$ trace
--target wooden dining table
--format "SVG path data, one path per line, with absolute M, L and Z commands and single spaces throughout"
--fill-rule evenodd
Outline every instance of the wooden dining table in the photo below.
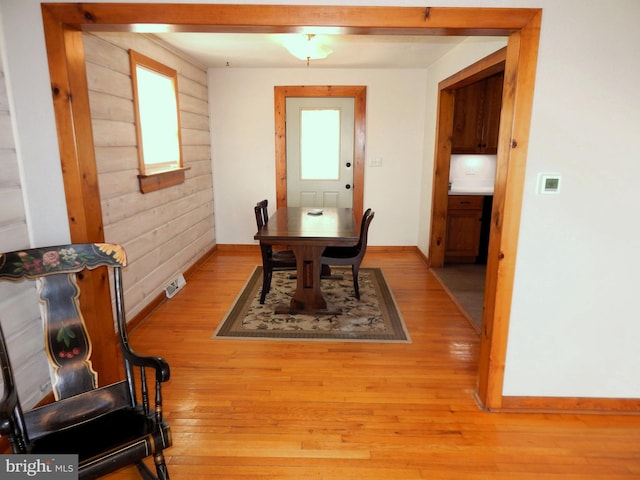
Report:
M 321 256 L 327 246 L 354 246 L 359 238 L 359 231 L 352 208 L 327 208 L 283 207 L 277 209 L 274 215 L 270 217 L 267 224 L 255 234 L 254 238 L 264 244 L 277 245 L 285 245 L 295 252 L 297 274 L 296 289 L 289 305 L 277 305 L 274 313 L 337 314 L 341 312 L 340 305 L 328 305 L 322 293 L 321 286 L 322 267 Z

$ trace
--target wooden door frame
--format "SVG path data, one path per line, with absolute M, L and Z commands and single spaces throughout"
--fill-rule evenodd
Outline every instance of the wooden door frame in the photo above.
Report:
M 434 163 L 430 238 L 428 259 L 431 268 L 444 267 L 448 208 L 448 189 L 454 118 L 455 89 L 460 88 L 504 70 L 506 61 L 507 48 L 505 47 L 441 81 L 438 86 L 438 97 L 435 156 Z M 505 345 L 507 332 L 501 322 L 494 322 L 496 311 L 496 288 L 505 288 L 497 284 L 498 272 L 501 266 L 500 252 L 501 236 L 505 197 L 504 192 L 505 175 L 508 170 L 507 158 L 503 157 L 503 152 L 500 148 L 497 155 L 496 176 L 496 190 L 493 201 L 485 282 L 481 328 L 481 352 L 479 359 L 478 399 L 482 403 L 487 394 L 483 389 L 489 387 L 489 379 L 484 380 L 483 375 L 490 375 L 490 364 L 488 356 L 492 354 L 491 345 L 497 346 L 494 335 L 504 336 Z M 508 128 L 501 120 L 500 128 Z M 498 144 L 501 145 L 500 139 L 503 134 L 501 129 Z M 491 408 L 503 408 L 499 405 Z M 515 89 L 510 88 L 511 95 Z
M 43 3 L 42 8 L 44 29 L 71 238 L 75 242 L 103 241 L 103 228 L 82 39 L 82 31 L 158 32 L 167 31 L 296 33 L 307 27 L 332 27 L 341 33 L 364 34 L 454 35 L 475 36 L 507 36 L 505 86 L 498 152 L 506 168 L 498 172 L 494 197 L 496 215 L 490 251 L 498 255 L 498 268 L 495 274 L 495 306 L 491 328 L 482 331 L 478 380 L 478 400 L 487 409 L 500 409 L 503 404 L 502 389 L 521 206 L 542 10 L 532 8 L 395 7 L 272 5 L 173 4 Z M 102 277 L 90 276 L 83 287 L 110 312 L 108 286 Z M 85 317 L 89 330 L 102 329 L 101 342 L 113 336 L 111 322 L 101 321 L 97 307 Z M 97 369 L 109 369 L 106 359 L 96 365 Z
M 286 152 L 286 98 L 291 97 L 349 97 L 354 98 L 354 154 L 353 177 L 353 210 L 356 218 L 361 219 L 363 211 L 364 173 L 366 133 L 366 86 L 274 86 L 275 116 L 276 181 L 276 193 L 277 207 L 287 206 L 287 175 Z
M 454 104 L 455 90 L 505 70 L 506 48 L 501 49 L 441 81 L 438 85 L 438 97 L 435 156 L 434 161 L 431 225 L 428 257 L 430 266 L 434 268 L 444 267 L 446 225 L 448 196 L 448 188 L 454 119 Z

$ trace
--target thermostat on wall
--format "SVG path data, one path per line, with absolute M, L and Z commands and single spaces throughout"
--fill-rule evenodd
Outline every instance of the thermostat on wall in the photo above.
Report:
M 538 194 L 558 194 L 560 191 L 560 184 L 561 176 L 558 174 L 539 174 L 538 179 Z

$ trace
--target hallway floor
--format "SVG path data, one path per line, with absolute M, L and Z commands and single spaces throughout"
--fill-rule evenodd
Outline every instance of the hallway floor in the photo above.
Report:
M 432 271 L 477 332 L 480 332 L 484 299 L 484 290 L 486 270 L 486 264 L 449 264 L 442 268 L 434 268 Z

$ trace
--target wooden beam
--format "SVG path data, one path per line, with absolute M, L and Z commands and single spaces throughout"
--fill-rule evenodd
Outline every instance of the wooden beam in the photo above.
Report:
M 270 5 L 253 5 L 143 4 L 79 3 L 75 4 L 53 3 L 42 6 L 62 23 L 88 31 L 126 31 L 139 33 L 164 31 L 185 32 L 267 32 L 271 33 L 304 32 L 308 26 L 315 31 L 320 27 L 328 27 L 331 33 L 403 35 L 427 34 L 432 35 L 507 35 L 526 26 L 539 9 L 513 8 L 401 7 Z

